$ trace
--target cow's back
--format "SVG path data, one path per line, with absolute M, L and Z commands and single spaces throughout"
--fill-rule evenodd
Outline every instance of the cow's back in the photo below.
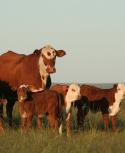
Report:
M 33 55 L 35 54 L 25 55 L 21 54 L 17 54 L 11 51 L 8 51 L 8 52 L 1 55 L 0 58 L 0 80 L 5 81 L 14 89 L 16 89 L 22 84 L 27 84 L 39 89 L 42 86 L 41 79 L 38 68 L 38 62 L 39 56 Z
M 18 62 L 22 60 L 20 59 L 22 59 L 26 56 L 22 54 L 18 54 L 12 51 L 9 51 L 1 55 L 0 56 L 0 68 L 2 63 L 5 65 L 6 63 L 9 67 L 11 63 L 12 64 L 18 63 Z M 9 64 L 8 64 L 8 63 L 9 63 Z
M 58 93 L 63 95 L 64 97 L 66 94 L 69 86 L 65 84 L 61 85 L 63 84 L 56 84 L 52 86 L 51 89 L 52 90 L 58 92 Z
M 32 102 L 34 103 L 35 109 L 36 114 L 47 113 L 58 113 L 59 109 L 58 111 L 59 105 L 59 99 L 58 95 L 59 96 L 57 92 L 55 91 L 50 90 L 46 90 L 38 93 L 34 93 L 32 96 L 33 98 Z
M 105 98 L 110 102 L 108 103 L 113 103 L 115 100 L 115 96 L 114 98 L 115 94 L 114 96 L 116 89 L 117 88 L 112 87 L 114 88 L 108 89 L 103 89 L 93 86 L 86 85 L 82 85 L 81 88 L 81 94 L 82 96 L 86 96 L 87 97 L 89 101 L 97 101 L 102 99 Z
M 15 77 L 15 73 L 19 73 L 17 71 L 17 66 L 18 68 L 19 64 L 22 60 L 23 58 L 24 60 L 25 55 L 19 54 L 17 54 L 11 51 L 8 51 L 8 52 L 1 55 L 0 58 L 0 80 L 7 81 L 7 82 L 12 81 L 11 79 L 12 77 L 14 81 Z

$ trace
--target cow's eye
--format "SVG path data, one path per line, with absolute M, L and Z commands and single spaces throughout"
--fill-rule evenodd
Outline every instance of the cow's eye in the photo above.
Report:
M 77 90 L 73 89 L 71 90 L 74 92 Z

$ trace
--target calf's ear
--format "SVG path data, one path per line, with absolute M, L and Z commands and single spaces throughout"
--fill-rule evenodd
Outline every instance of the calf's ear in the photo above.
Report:
M 66 55 L 66 52 L 63 50 L 57 50 L 56 52 L 56 56 L 59 57 L 64 57 L 62 56 Z
M 65 86 L 64 85 L 63 90 L 65 93 L 66 94 L 68 92 L 69 86 Z

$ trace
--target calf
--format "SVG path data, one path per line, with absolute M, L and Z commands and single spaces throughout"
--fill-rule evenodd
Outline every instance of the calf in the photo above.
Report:
M 125 93 L 125 86 L 123 85 L 117 84 L 119 85 L 114 85 L 113 88 L 109 89 L 101 89 L 94 86 L 86 85 L 82 85 L 81 88 L 81 93 L 82 97 L 80 101 L 76 103 L 76 104 L 78 108 L 78 115 L 77 113 L 78 126 L 80 127 L 82 123 L 83 126 L 85 116 L 86 116 L 89 110 L 93 112 L 101 111 L 103 116 L 104 128 L 106 131 L 108 128 L 108 118 L 110 115 L 112 124 L 112 130 L 115 131 L 116 131 L 116 115 L 120 109 L 119 106 L 119 105 L 121 101 L 124 97 Z
M 70 135 L 71 131 L 70 126 L 70 113 L 71 103 L 76 100 L 79 99 L 80 95 L 80 88 L 79 86 L 75 84 L 71 84 L 67 91 L 67 86 L 65 89 L 65 96 L 61 95 L 61 97 L 58 95 L 60 94 L 53 90 L 46 90 L 42 92 L 32 94 L 32 99 L 30 100 L 27 99 L 24 104 L 21 101 L 21 97 L 27 94 L 28 90 L 26 91 L 27 88 L 25 87 L 20 88 L 20 90 L 18 90 L 18 93 L 19 105 L 23 105 L 23 108 L 25 109 L 20 110 L 21 114 L 21 127 L 24 128 L 25 120 L 27 117 L 27 126 L 30 127 L 31 127 L 31 123 L 32 117 L 34 113 L 37 115 L 37 124 L 38 128 L 42 128 L 41 119 L 43 113 L 46 113 L 48 118 L 49 123 L 52 128 L 57 129 L 58 126 L 60 135 L 62 132 L 62 124 L 60 123 L 59 122 L 63 109 L 64 106 L 65 110 L 65 111 L 67 115 L 66 119 L 67 135 L 67 136 Z M 60 124 L 60 128 L 59 126 Z
M 75 99 L 79 100 L 81 96 L 80 91 L 80 89 L 78 85 L 73 84 L 69 85 L 70 86 L 64 84 L 64 85 L 57 84 L 57 85 L 52 86 L 51 89 L 52 90 L 56 91 L 61 94 L 63 95 L 65 102 L 65 107 L 67 116 L 66 117 L 67 134 L 68 137 L 71 133 L 71 126 L 70 128 L 71 120 L 71 105 L 74 101 L 75 103 Z M 61 124 L 60 129 L 60 134 L 62 130 L 62 128 L 61 130 L 62 126 Z

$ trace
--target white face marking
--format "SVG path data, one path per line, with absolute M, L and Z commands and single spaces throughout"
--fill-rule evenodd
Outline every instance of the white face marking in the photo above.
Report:
M 80 87 L 76 84 L 71 84 L 68 89 L 68 91 L 65 98 L 66 104 L 66 112 L 68 113 L 70 109 L 71 105 L 71 103 L 75 101 L 76 99 L 77 101 L 80 96 Z
M 124 94 L 125 96 L 125 85 L 123 84 L 118 84 L 117 88 L 117 92 L 115 94 L 115 101 L 112 106 L 109 107 L 109 111 L 110 111 L 109 115 L 112 116 L 116 115 L 120 110 L 120 104 L 125 97 Z
M 123 96 L 124 99 L 125 91 L 125 85 L 120 83 L 119 83 L 117 87 L 117 92 Z
M 55 49 L 51 46 L 49 45 L 47 45 L 43 47 L 42 50 L 42 54 L 48 59 L 52 59 L 56 57 L 56 53 Z
M 40 56 L 38 66 L 39 64 L 39 73 L 40 71 L 41 80 L 45 85 L 46 87 L 46 84 L 47 78 L 49 74 L 47 73 L 45 64 L 44 64 L 42 56 Z M 43 75 L 44 77 L 44 79 L 42 79 Z
M 43 59 L 42 54 L 48 59 L 52 59 L 56 57 L 56 53 L 55 49 L 51 46 L 49 45 L 47 45 L 43 47 L 41 53 L 38 64 L 39 66 L 39 70 L 42 82 L 43 82 L 44 86 L 45 87 L 46 87 L 46 83 L 48 75 L 49 75 L 47 71 L 47 66 L 45 66 Z M 44 76 L 44 79 L 42 79 L 42 76 Z

